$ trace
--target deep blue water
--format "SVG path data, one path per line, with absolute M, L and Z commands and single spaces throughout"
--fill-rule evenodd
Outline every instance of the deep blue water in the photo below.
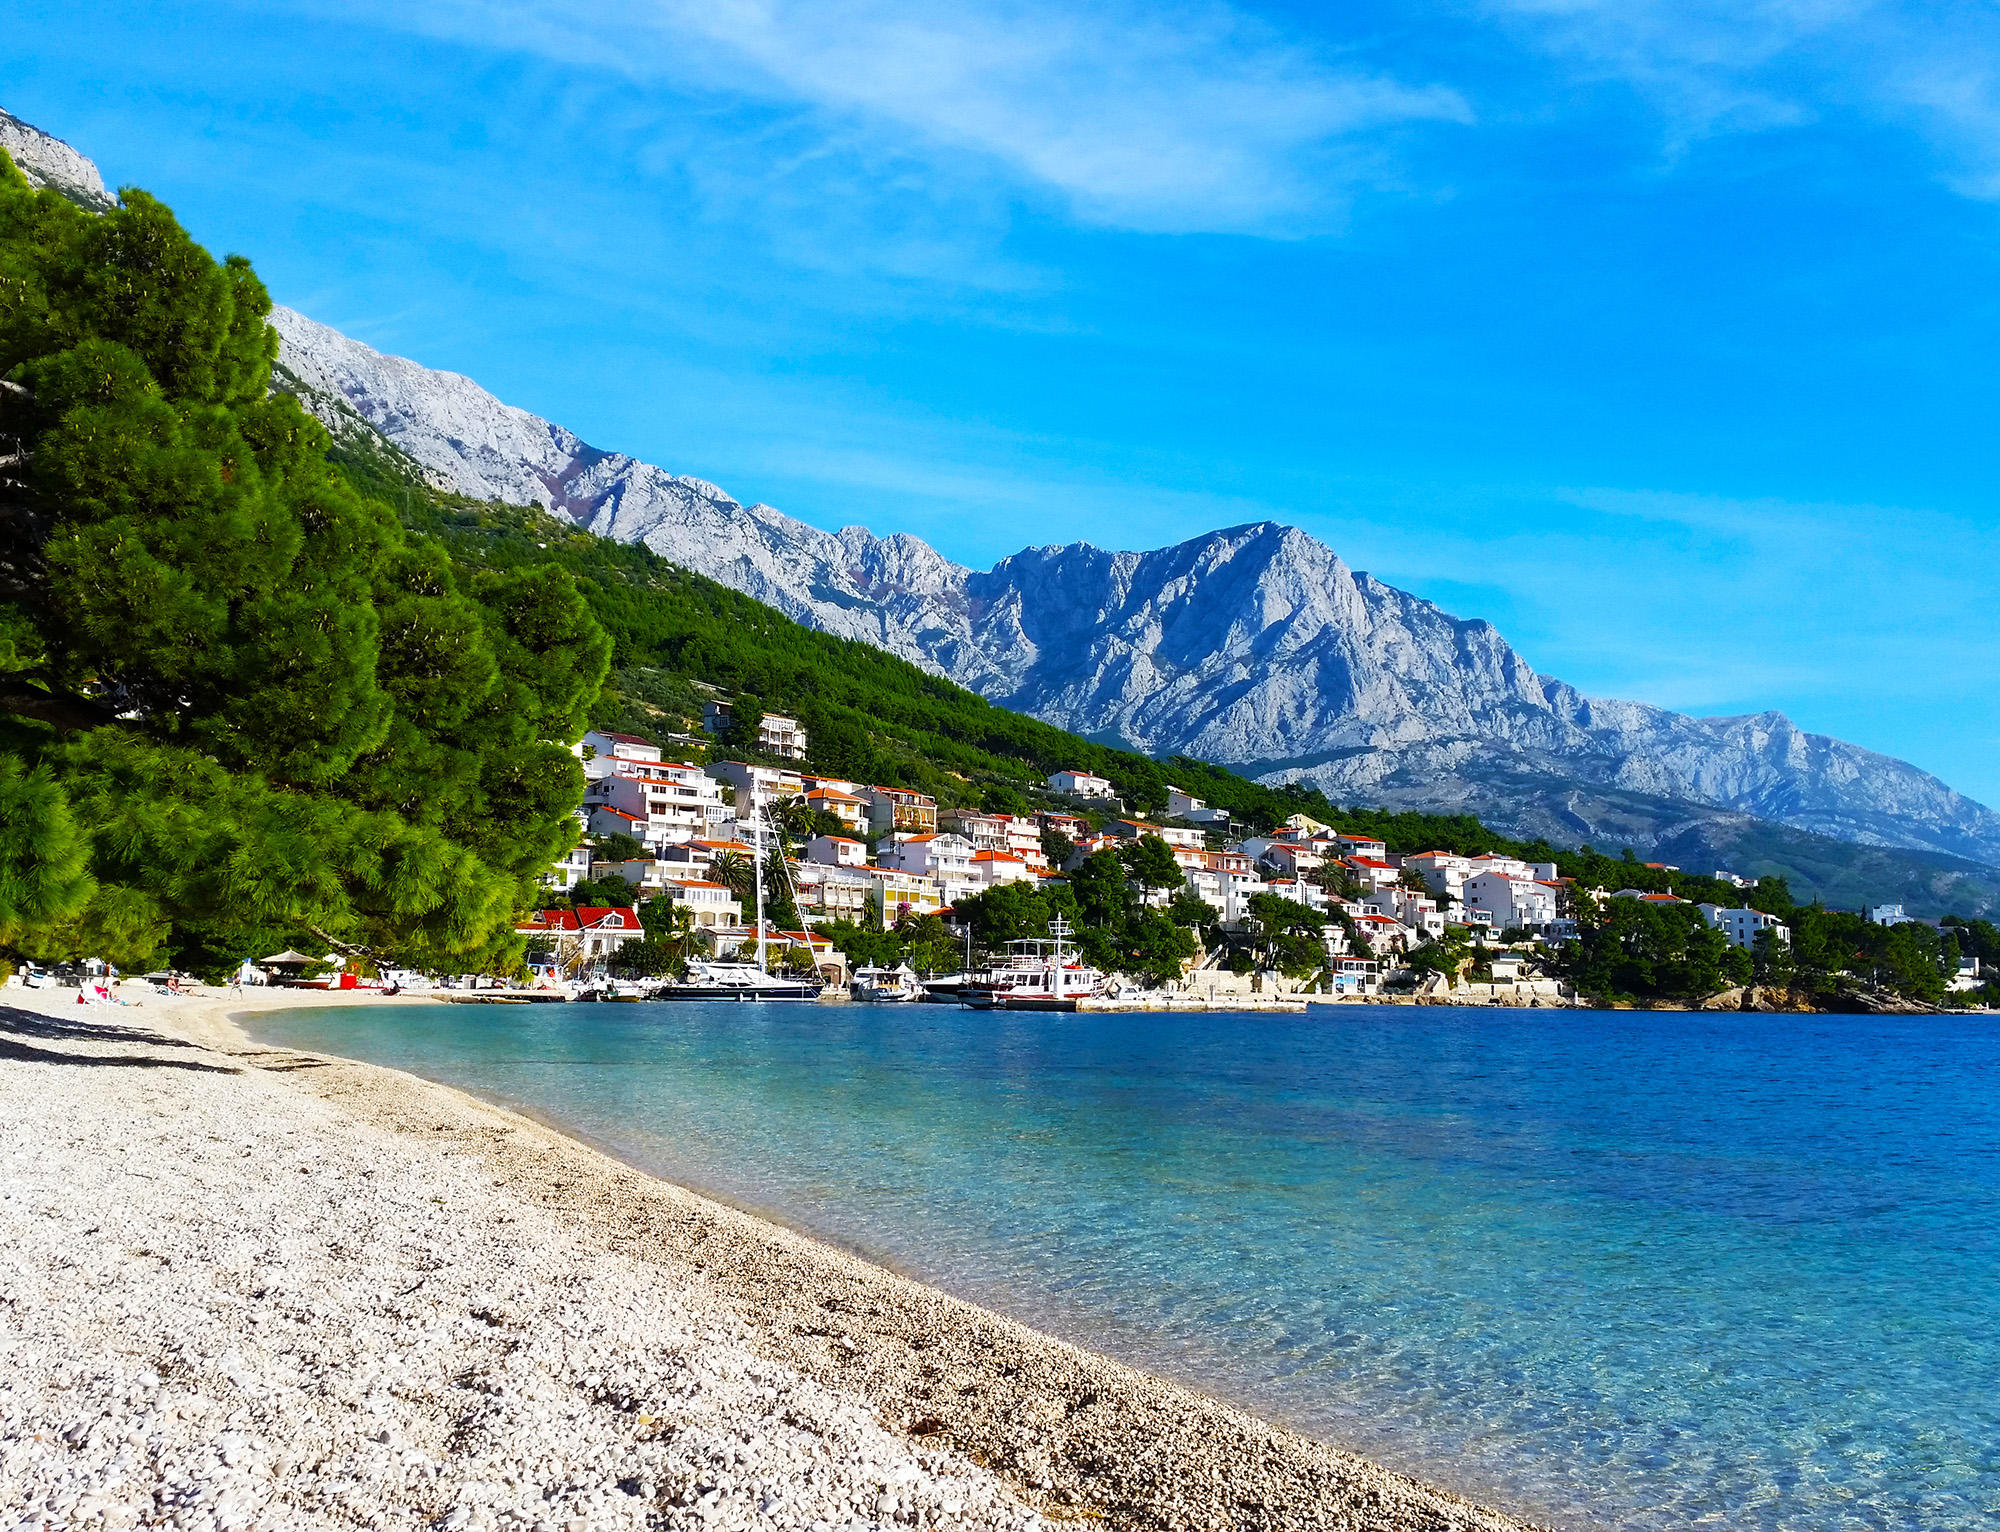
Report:
M 1347 1008 L 1311 1016 L 1007 1015 L 934 1007 L 659 1005 L 341 1008 L 261 1018 L 264 1039 L 371 1059 L 541 1111 L 643 1167 L 754 1208 L 977 1301 L 1468 1492 L 1569 1527 L 1988 1528 L 2000 1523 L 2000 1027 L 1990 1018 L 1722 1017 L 1672 1013 Z

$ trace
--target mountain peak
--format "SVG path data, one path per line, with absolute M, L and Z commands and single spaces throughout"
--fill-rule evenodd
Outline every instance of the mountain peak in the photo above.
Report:
M 1798 728 L 1779 714 L 1707 721 L 1632 702 L 1592 699 L 1534 669 L 1487 620 L 1462 620 L 1367 573 L 1352 574 L 1333 549 L 1293 525 L 1268 519 L 1234 525 L 1147 552 L 1109 552 L 1084 542 L 1024 549 L 979 572 L 964 568 L 909 533 L 879 538 L 858 525 L 830 534 L 761 504 L 746 508 L 712 484 L 591 447 L 564 428 L 502 403 L 467 379 L 381 354 L 280 308 L 281 364 L 301 379 L 317 379 L 391 442 L 464 494 L 546 506 L 597 534 L 643 545 L 814 627 L 880 646 L 1013 708 L 1090 737 L 1121 739 L 1154 754 L 1186 753 L 1236 766 L 1269 781 L 1304 779 L 1341 801 L 1474 812 L 1508 832 L 1649 843 L 1714 815 L 1749 814 L 1848 840 L 1942 852 L 2000 866 L 2000 817 L 1911 766 Z

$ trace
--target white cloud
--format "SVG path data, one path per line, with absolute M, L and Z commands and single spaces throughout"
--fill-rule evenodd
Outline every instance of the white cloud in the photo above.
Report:
M 1944 178 L 1967 195 L 2000 198 L 2000 9 L 1980 0 L 1559 0 L 1483 0 L 1486 12 L 1511 19 L 1544 49 L 1587 78 L 1623 80 L 1663 113 L 1671 152 L 1714 134 L 1788 127 L 1854 112 L 1913 128 L 1925 136 L 1944 159 Z
M 1439 84 L 1406 84 L 1290 36 L 1215 0 L 1148 6 L 1127 1 L 973 0 L 953 5 L 911 0 L 607 0 L 521 0 L 497 8 L 458 0 L 415 0 L 371 8 L 379 23 L 438 35 L 813 114 L 816 139 L 802 154 L 867 157 L 875 170 L 893 156 L 1001 170 L 1023 187 L 1061 200 L 1075 217 L 1104 226 L 1170 232 L 1286 232 L 1325 225 L 1355 183 L 1381 173 L 1375 139 L 1381 132 L 1412 123 L 1471 120 L 1464 98 Z

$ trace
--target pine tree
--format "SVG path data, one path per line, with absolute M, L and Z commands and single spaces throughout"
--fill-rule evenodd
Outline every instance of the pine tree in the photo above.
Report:
M 166 958 L 212 971 L 276 945 L 336 943 L 424 965 L 510 967 L 519 947 L 512 930 L 539 873 L 574 842 L 582 773 L 570 751 L 608 670 L 610 641 L 562 570 L 482 574 L 465 590 L 441 547 L 416 539 L 329 464 L 326 431 L 267 382 L 277 346 L 266 293 L 246 260 L 213 261 L 156 200 L 133 190 L 101 218 L 29 186 L 2 153 L 0 159 L 0 584 L 0 944 L 29 957 L 99 954 L 127 965 Z

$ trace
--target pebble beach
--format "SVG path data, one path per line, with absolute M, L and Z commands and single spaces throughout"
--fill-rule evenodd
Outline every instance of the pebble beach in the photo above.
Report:
M 353 1003 L 353 996 L 218 991 L 83 1008 L 69 992 L 7 989 L 0 1002 L 0 1528 L 442 1527 L 447 1529 L 1040 1527 L 1502 1529 L 1526 1524 L 1038 1332 L 629 1167 L 533 1120 L 391 1069 L 257 1045 L 231 1020 L 257 1009 Z

